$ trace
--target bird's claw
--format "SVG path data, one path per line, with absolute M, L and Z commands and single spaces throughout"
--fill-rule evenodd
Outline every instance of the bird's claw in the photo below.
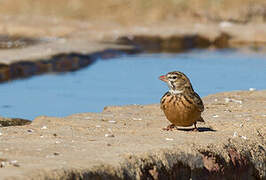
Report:
M 168 131 L 170 130 L 171 131 L 175 128 L 177 127 L 173 124 L 171 124 L 166 127 L 162 129 Z

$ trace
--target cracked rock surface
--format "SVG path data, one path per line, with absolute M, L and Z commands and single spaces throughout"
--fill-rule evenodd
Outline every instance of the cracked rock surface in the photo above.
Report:
M 266 125 L 266 90 L 261 91 L 239 91 L 214 94 L 203 98 L 206 109 L 202 116 L 207 123 L 199 123 L 200 132 L 193 132 L 188 128 L 179 130 L 167 131 L 161 129 L 169 124 L 159 107 L 159 104 L 147 105 L 135 105 L 106 107 L 102 113 L 82 113 L 60 118 L 43 116 L 37 117 L 30 125 L 2 127 L 0 129 L 0 179 L 69 179 L 90 178 L 121 179 L 191 179 L 265 179 L 266 145 L 265 141 Z

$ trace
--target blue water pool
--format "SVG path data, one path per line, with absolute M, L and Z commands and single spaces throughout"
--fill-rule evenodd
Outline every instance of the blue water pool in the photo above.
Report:
M 0 116 L 9 117 L 18 117 L 32 120 L 37 116 L 41 115 L 56 116 L 66 116 L 74 113 L 89 112 L 101 112 L 104 106 L 113 105 L 138 104 L 144 104 L 159 103 L 160 98 L 168 89 L 165 83 L 158 80 L 159 76 L 170 71 L 178 70 L 184 72 L 190 78 L 195 90 L 202 96 L 224 91 L 241 90 L 248 90 L 249 88 L 266 89 L 266 54 L 248 53 L 228 49 L 226 50 L 196 50 L 184 53 L 176 54 L 142 54 L 97 61 L 93 64 L 79 71 L 60 74 L 52 74 L 37 76 L 27 79 L 22 79 L 0 84 Z

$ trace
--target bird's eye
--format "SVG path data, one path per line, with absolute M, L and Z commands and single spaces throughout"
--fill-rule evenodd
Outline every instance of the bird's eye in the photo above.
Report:
M 177 79 L 177 76 L 173 76 L 172 79 Z

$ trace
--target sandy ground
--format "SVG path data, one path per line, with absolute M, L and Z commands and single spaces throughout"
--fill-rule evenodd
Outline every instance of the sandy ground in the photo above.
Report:
M 41 116 L 36 118 L 32 124 L 23 126 L 5 127 L 0 128 L 0 179 L 36 179 L 61 179 L 84 177 L 99 177 L 134 178 L 145 178 L 145 168 L 149 168 L 148 174 L 153 177 L 162 176 L 161 167 L 172 170 L 176 162 L 181 162 L 191 170 L 187 177 L 197 179 L 198 172 L 192 171 L 201 167 L 211 173 L 215 172 L 220 175 L 222 168 L 226 173 L 226 169 L 240 169 L 239 174 L 231 173 L 231 177 L 265 177 L 266 147 L 265 137 L 266 129 L 266 91 L 239 91 L 210 95 L 204 98 L 206 109 L 203 116 L 206 122 L 199 124 L 200 132 L 193 132 L 188 129 L 175 130 L 167 132 L 162 130 L 168 123 L 158 104 L 148 105 L 135 105 L 111 107 L 106 107 L 102 113 L 90 113 L 76 114 L 62 118 Z M 237 153 L 232 155 L 231 151 Z M 248 169 L 245 169 L 248 164 Z

